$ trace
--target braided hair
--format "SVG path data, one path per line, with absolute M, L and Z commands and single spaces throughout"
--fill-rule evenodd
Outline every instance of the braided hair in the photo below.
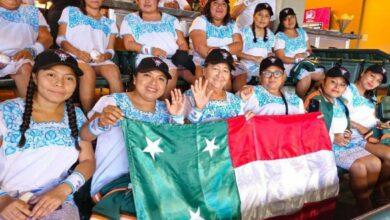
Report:
M 251 28 L 252 26 L 252 32 L 254 37 L 253 40 L 254 43 L 257 43 L 257 39 L 255 29 L 255 24 L 253 21 Z M 268 41 L 268 36 L 267 29 L 265 26 L 264 31 L 263 41 L 266 42 Z
M 33 79 L 32 74 L 36 74 L 34 73 L 33 72 L 30 76 L 29 82 L 27 90 L 25 105 L 25 107 L 22 118 L 22 123 L 20 127 L 21 137 L 18 144 L 18 147 L 22 147 L 25 145 L 26 141 L 25 132 L 29 129 L 32 115 L 33 107 L 33 98 L 36 91 L 36 86 Z M 68 117 L 68 121 L 69 127 L 71 131 L 71 134 L 75 142 L 75 146 L 77 150 L 81 150 L 79 145 L 78 140 L 79 131 L 77 125 L 77 120 L 74 103 L 73 101 L 73 97 L 74 93 L 69 99 L 65 101 L 66 106 L 66 110 Z M 78 77 L 76 77 L 76 84 L 78 84 Z

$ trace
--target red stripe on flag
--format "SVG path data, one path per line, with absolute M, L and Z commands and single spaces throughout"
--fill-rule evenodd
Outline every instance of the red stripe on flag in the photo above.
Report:
M 310 219 L 317 220 L 329 220 L 334 218 L 334 213 L 336 206 L 337 198 L 330 198 L 332 199 L 323 200 L 323 201 L 304 204 L 304 206 L 301 210 L 296 213 L 290 215 L 273 217 L 274 218 L 269 218 L 266 220 L 312 220 Z
M 235 168 L 248 163 L 259 160 L 270 160 L 290 158 L 299 156 L 323 150 L 331 150 L 331 143 L 325 123 L 322 119 L 318 119 L 320 113 L 310 113 L 308 114 L 286 116 L 257 116 L 248 121 L 243 117 L 238 117 L 227 120 L 228 126 L 228 136 L 229 148 L 233 164 Z

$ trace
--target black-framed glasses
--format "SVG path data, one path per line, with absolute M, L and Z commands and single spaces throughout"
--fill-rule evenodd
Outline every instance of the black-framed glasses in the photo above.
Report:
M 282 76 L 284 73 L 284 72 L 279 70 L 273 71 L 268 71 L 266 70 L 261 73 L 264 77 L 269 78 L 270 78 L 273 74 L 274 78 L 278 78 Z

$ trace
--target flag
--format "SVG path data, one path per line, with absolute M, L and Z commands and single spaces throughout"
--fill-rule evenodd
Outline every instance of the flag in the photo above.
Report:
M 335 206 L 335 199 L 338 193 L 338 183 L 337 170 L 326 126 L 322 119 L 318 119 L 319 113 L 312 113 L 303 115 L 285 116 L 257 116 L 248 121 L 242 116 L 223 121 L 200 124 L 182 125 L 166 124 L 162 125 L 126 120 L 122 123 L 129 157 L 129 167 L 138 219 L 254 219 L 277 218 L 295 219 L 316 218 L 331 214 Z

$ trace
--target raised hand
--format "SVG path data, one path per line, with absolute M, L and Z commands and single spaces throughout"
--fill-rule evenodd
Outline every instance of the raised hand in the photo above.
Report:
M 175 90 L 171 91 L 171 104 L 168 99 L 165 99 L 166 104 L 168 111 L 171 115 L 179 116 L 183 114 L 184 110 L 185 101 L 184 97 L 179 89 L 173 89 Z
M 194 85 L 191 85 L 191 89 L 195 100 L 195 107 L 201 110 L 206 106 L 209 101 L 211 96 L 213 92 L 212 90 L 207 93 L 207 87 L 208 83 L 207 79 L 203 85 L 202 80 L 202 78 L 199 78 L 199 79 L 195 81 Z
M 249 85 L 244 85 L 246 86 L 243 86 L 239 93 L 242 100 L 246 101 L 253 95 L 254 91 L 254 87 Z

